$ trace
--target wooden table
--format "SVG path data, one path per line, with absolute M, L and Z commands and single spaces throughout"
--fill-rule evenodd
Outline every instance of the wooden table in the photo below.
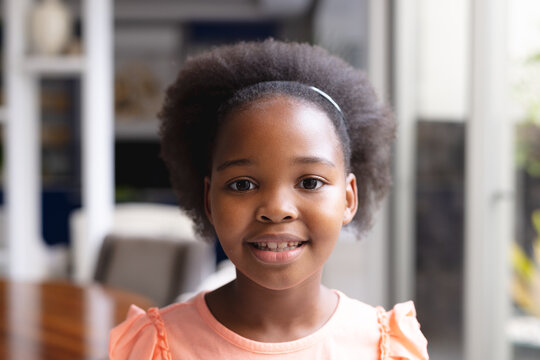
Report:
M 20 360 L 107 359 L 108 339 L 110 329 L 125 319 L 130 304 L 135 304 L 144 309 L 153 306 L 149 300 L 141 296 L 97 285 L 82 287 L 66 282 L 23 283 L 0 279 L 0 360 Z

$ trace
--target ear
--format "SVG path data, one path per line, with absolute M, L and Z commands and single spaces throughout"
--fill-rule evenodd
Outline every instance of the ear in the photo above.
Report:
M 346 188 L 345 197 L 346 201 L 344 214 L 343 221 L 343 225 L 350 223 L 354 217 L 357 211 L 358 205 L 358 199 L 356 178 L 354 174 L 350 173 L 346 179 Z
M 210 187 L 210 179 L 207 175 L 204 179 L 204 202 L 205 212 L 208 219 L 213 226 L 213 222 L 211 210 L 210 195 L 209 197 Z

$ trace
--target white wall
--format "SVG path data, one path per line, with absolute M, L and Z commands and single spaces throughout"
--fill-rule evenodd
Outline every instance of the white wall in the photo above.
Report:
M 511 91 L 511 114 L 512 118 L 518 121 L 522 120 L 532 105 L 540 106 L 540 67 L 540 63 L 537 62 L 533 64 L 527 61 L 532 55 L 540 53 L 540 1 L 536 0 L 513 0 L 509 5 L 509 25 L 508 37 L 509 59 L 509 72 Z
M 464 120 L 468 112 L 468 87 L 469 75 L 468 71 L 470 54 L 469 31 L 469 14 L 470 2 L 466 0 L 418 0 L 418 24 L 417 28 L 418 62 L 417 68 L 418 80 L 418 92 L 417 105 L 419 118 L 433 120 Z
M 367 0 L 322 0 L 314 20 L 315 36 L 315 42 L 319 44 L 331 52 L 342 57 L 356 67 L 365 67 L 367 61 L 366 50 L 368 21 L 367 8 Z
M 386 243 L 385 239 L 381 237 L 379 232 L 374 230 L 364 238 L 359 239 L 344 230 L 332 254 L 326 264 L 322 281 L 325 286 L 343 291 L 348 296 L 362 301 L 373 306 L 379 305 L 384 306 L 389 306 L 387 296 L 387 264 L 386 253 L 381 253 L 380 247 Z M 382 221 L 381 216 L 381 212 L 378 215 L 378 221 Z

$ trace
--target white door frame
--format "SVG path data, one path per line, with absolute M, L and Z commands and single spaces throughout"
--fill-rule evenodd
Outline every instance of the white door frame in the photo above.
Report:
M 394 54 L 393 58 L 394 84 L 393 94 L 395 115 L 398 126 L 394 160 L 395 166 L 393 197 L 392 246 L 390 258 L 391 264 L 392 302 L 398 302 L 406 301 L 414 298 L 415 290 L 415 247 L 416 247 L 414 222 L 415 208 L 415 159 L 416 139 L 415 128 L 417 117 L 416 85 L 417 81 L 416 69 L 417 59 L 417 23 L 418 5 L 417 0 L 394 0 L 393 39 Z
M 464 340 L 466 360 L 488 359 L 493 360 L 508 360 L 510 356 L 510 346 L 505 332 L 510 309 L 509 290 L 509 246 L 513 238 L 514 184 L 513 141 L 513 126 L 507 111 L 507 94 L 508 88 L 507 75 L 507 0 L 473 0 L 472 4 L 471 95 L 471 111 L 467 128 L 466 151 L 466 200 L 465 223 L 465 253 Z

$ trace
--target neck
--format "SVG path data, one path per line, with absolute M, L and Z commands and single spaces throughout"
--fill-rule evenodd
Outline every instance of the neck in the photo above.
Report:
M 254 340 L 266 342 L 278 342 L 289 341 L 309 335 L 322 326 L 332 315 L 337 305 L 337 296 L 331 291 L 321 285 L 321 270 L 302 283 L 290 289 L 278 290 L 273 290 L 262 287 L 237 271 L 237 279 L 220 289 L 207 295 L 207 302 L 214 316 L 224 325 L 233 331 L 243 336 Z

